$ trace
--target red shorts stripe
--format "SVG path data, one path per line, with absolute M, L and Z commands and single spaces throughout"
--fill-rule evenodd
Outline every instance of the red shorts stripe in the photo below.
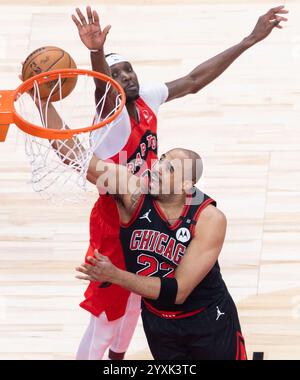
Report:
M 245 347 L 245 343 L 244 338 L 240 332 L 238 331 L 236 334 L 236 340 L 237 338 L 236 345 L 237 343 L 236 350 L 237 350 L 236 355 L 236 360 L 247 360 L 247 356 Z
M 178 311 L 164 311 L 157 309 L 143 299 L 143 301 L 147 309 L 152 313 L 162 318 L 167 319 L 181 319 L 196 315 L 200 313 L 206 309 L 207 308 L 201 308 L 201 309 L 190 312 Z

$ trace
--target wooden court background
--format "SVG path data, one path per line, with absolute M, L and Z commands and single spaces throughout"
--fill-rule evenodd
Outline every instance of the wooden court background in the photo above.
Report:
M 220 258 L 223 275 L 238 306 L 249 355 L 254 351 L 264 351 L 266 359 L 300 359 L 300 76 L 300 2 L 289 0 L 286 5 L 291 11 L 288 25 L 281 31 L 277 30 L 266 40 L 245 53 L 224 75 L 198 94 L 163 105 L 159 117 L 160 153 L 177 145 L 198 151 L 204 159 L 205 171 L 200 187 L 218 201 L 219 208 L 227 215 L 229 225 L 225 245 Z M 31 190 L 29 164 L 24 152 L 22 135 L 12 126 L 7 141 L 0 146 L 0 359 L 72 359 L 90 316 L 78 307 L 85 285 L 74 278 L 74 269 L 83 259 L 88 243 L 88 227 L 89 213 L 96 198 L 95 189 L 86 203 L 59 207 L 41 199 Z M 186 74 L 198 64 L 239 41 L 252 30 L 258 17 L 271 7 L 281 4 L 274 1 L 136 1 L 106 0 L 96 5 L 104 24 L 112 24 L 106 50 L 119 52 L 129 57 L 142 81 L 160 80 L 168 81 Z M 84 6 L 87 2 L 59 1 L 35 1 L 23 2 L 13 0 L 9 2 L 0 1 L 0 89 L 11 89 L 17 86 L 20 63 L 33 49 L 46 45 L 58 45 L 71 53 L 80 68 L 89 68 L 89 54 L 80 42 L 70 16 L 76 6 Z M 140 322 L 126 358 L 132 359 L 151 358 Z

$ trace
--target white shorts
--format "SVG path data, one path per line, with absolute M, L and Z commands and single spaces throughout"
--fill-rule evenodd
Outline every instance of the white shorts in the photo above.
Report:
M 126 310 L 124 316 L 114 321 L 108 321 L 105 313 L 101 313 L 99 317 L 91 316 L 90 322 L 81 341 L 76 357 L 76 360 L 101 360 L 108 348 L 117 353 L 125 353 L 129 346 L 137 324 L 141 309 L 141 297 L 133 293 L 132 292 L 128 299 Z

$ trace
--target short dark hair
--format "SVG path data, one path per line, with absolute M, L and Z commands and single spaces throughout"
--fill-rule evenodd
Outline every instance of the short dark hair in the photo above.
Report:
M 194 185 L 195 184 L 200 180 L 203 172 L 203 163 L 200 155 L 197 153 L 191 150 L 182 148 L 176 148 L 171 150 L 172 151 L 177 151 L 184 155 L 186 159 L 192 160 L 191 161 L 191 179 Z

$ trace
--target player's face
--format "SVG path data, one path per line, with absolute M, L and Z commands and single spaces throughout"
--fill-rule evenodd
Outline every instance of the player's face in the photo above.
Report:
M 181 173 L 182 171 L 181 160 L 175 158 L 169 153 L 167 153 L 162 155 L 160 159 L 153 168 L 151 172 L 150 191 L 151 196 L 168 195 L 173 194 L 177 191 L 181 191 L 182 187 L 182 183 L 180 178 L 180 183 L 176 180 L 177 177 L 176 173 Z
M 122 62 L 111 66 L 111 70 L 112 78 L 120 84 L 124 90 L 126 95 L 126 102 L 128 103 L 137 100 L 139 96 L 139 84 L 137 76 L 133 69 L 131 64 L 128 62 Z

